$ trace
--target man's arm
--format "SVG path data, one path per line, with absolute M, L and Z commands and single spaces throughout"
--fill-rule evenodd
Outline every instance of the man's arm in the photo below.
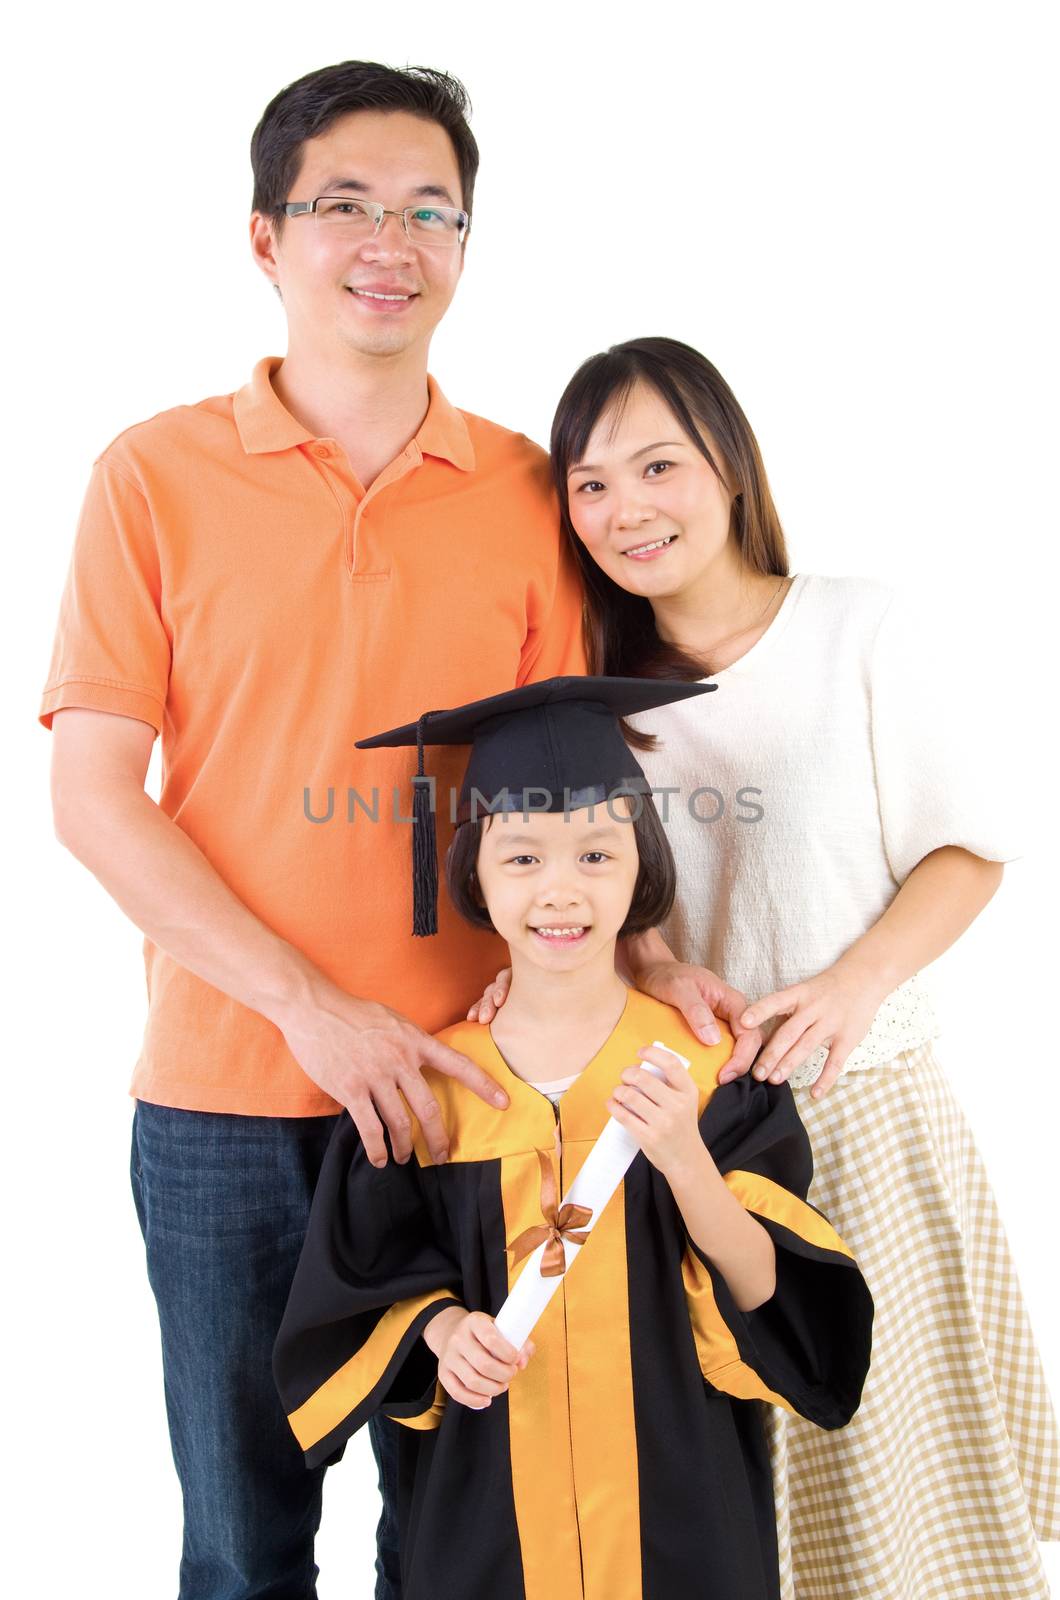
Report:
M 420 1075 L 424 1064 L 458 1078 L 491 1104 L 506 1106 L 507 1097 L 484 1071 L 388 1007 L 349 995 L 245 907 L 194 843 L 143 790 L 155 729 L 132 717 L 78 708 L 57 711 L 53 723 L 52 802 L 56 836 L 92 873 L 142 932 L 181 965 L 276 1025 L 305 1074 L 351 1113 L 374 1165 L 387 1162 L 382 1123 L 386 1124 L 396 1160 L 406 1161 L 411 1151 L 411 1124 L 405 1102 L 419 1120 L 435 1161 L 444 1160 L 448 1142 L 438 1103 Z

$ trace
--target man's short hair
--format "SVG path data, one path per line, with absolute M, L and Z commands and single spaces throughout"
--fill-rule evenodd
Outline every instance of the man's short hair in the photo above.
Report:
M 285 205 L 301 169 L 303 143 L 324 133 L 339 118 L 356 111 L 403 111 L 440 124 L 451 138 L 460 175 L 462 207 L 470 216 L 480 153 L 467 121 L 471 109 L 468 95 L 460 80 L 441 71 L 424 67 L 393 68 L 374 62 L 348 61 L 313 71 L 281 90 L 268 104 L 251 139 L 251 158 L 254 180 L 252 209 L 274 218 L 282 226 Z

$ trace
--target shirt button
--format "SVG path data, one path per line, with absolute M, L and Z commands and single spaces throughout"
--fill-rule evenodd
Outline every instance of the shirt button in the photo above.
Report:
M 315 456 L 322 459 L 328 458 L 331 454 L 331 450 L 329 446 L 323 443 L 316 443 L 312 448 Z

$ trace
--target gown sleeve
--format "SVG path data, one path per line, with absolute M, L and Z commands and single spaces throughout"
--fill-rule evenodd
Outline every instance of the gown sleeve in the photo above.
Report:
M 776 1289 L 769 1301 L 746 1313 L 738 1308 L 723 1277 L 691 1239 L 687 1239 L 682 1269 L 689 1313 L 703 1375 L 713 1387 L 740 1399 L 758 1398 L 776 1404 L 829 1430 L 845 1425 L 857 1410 L 870 1359 L 873 1300 L 851 1252 L 823 1215 L 805 1201 L 813 1171 L 811 1147 L 788 1084 L 770 1085 L 746 1075 L 716 1090 L 700 1119 L 700 1132 L 728 1187 L 770 1235 L 776 1250 Z
M 337 1460 L 348 1438 L 377 1410 L 413 1428 L 438 1427 L 445 1395 L 437 1381 L 437 1360 L 420 1336 L 432 1317 L 451 1304 L 460 1305 L 460 1272 L 434 1224 L 424 1191 L 425 1176 L 413 1155 L 407 1164 L 373 1168 L 352 1120 L 344 1113 L 329 1144 L 312 1205 L 308 1229 L 273 1353 L 273 1372 L 287 1418 L 310 1467 Z

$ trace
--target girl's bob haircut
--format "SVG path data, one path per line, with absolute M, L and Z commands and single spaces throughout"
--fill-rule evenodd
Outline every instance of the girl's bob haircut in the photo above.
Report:
M 676 887 L 676 870 L 672 852 L 651 795 L 631 796 L 632 813 L 631 820 L 639 856 L 639 870 L 627 916 L 619 932 L 619 937 L 647 932 L 664 920 L 672 909 Z M 449 895 L 458 913 L 473 926 L 496 932 L 484 902 L 477 875 L 477 864 L 482 828 L 493 820 L 489 816 L 458 825 L 446 856 L 446 878 Z

